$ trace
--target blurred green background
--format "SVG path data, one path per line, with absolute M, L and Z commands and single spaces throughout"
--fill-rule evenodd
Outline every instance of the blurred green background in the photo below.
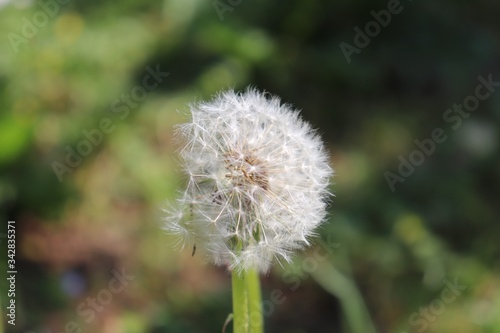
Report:
M 472 114 L 450 123 L 443 118 L 447 109 L 475 93 L 479 75 L 500 82 L 500 5 L 493 1 L 403 1 L 389 23 L 347 60 L 339 45 L 344 42 L 355 46 L 355 26 L 363 30 L 375 13 L 388 8 L 388 1 L 276 1 L 246 0 L 42 1 L 4 0 L 0 2 L 0 150 L 1 294 L 4 331 L 33 333 L 62 332 L 220 332 L 231 307 L 230 274 L 205 262 L 187 248 L 180 252 L 172 247 L 173 239 L 161 231 L 162 208 L 183 184 L 172 133 L 175 125 L 186 120 L 187 103 L 207 99 L 222 88 L 244 89 L 248 84 L 273 93 L 302 111 L 302 116 L 316 126 L 328 145 L 336 173 L 332 187 L 335 194 L 328 221 L 321 229 L 316 246 L 297 256 L 293 265 L 278 265 L 262 280 L 267 332 L 408 332 L 500 332 L 500 223 L 500 149 L 499 144 L 500 92 L 492 92 Z M 397 174 L 401 158 L 417 157 L 415 140 L 426 140 L 435 128 L 443 128 L 447 138 L 402 182 L 397 182 L 392 191 L 386 179 L 387 171 Z M 6 324 L 7 220 L 15 220 L 17 241 L 16 326 Z M 109 292 L 117 273 L 129 275 L 122 291 Z

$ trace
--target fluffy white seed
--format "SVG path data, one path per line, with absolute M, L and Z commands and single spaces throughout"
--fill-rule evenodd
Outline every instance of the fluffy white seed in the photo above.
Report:
M 177 133 L 183 144 L 180 154 L 184 170 L 188 177 L 186 189 L 179 198 L 176 205 L 167 210 L 165 230 L 180 236 L 182 246 L 188 244 L 204 250 L 206 254 L 216 265 L 225 265 L 231 270 L 242 270 L 253 268 L 266 273 L 274 258 L 289 261 L 294 250 L 308 246 L 308 239 L 326 215 L 326 201 L 329 195 L 328 186 L 332 173 L 322 141 L 306 122 L 302 121 L 298 113 L 286 105 L 282 105 L 277 97 L 270 97 L 249 88 L 246 92 L 239 94 L 229 91 L 221 93 L 209 102 L 191 105 L 191 121 L 179 126 Z

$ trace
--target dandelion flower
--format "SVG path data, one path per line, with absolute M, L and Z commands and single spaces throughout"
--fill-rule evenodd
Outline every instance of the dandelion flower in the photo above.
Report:
M 204 252 L 215 264 L 227 266 L 231 270 L 240 271 L 250 269 L 266 272 L 274 259 L 289 261 L 293 252 L 306 246 L 316 227 L 324 220 L 326 213 L 326 202 L 329 195 L 328 186 L 332 173 L 322 141 L 308 123 L 304 122 L 296 111 L 276 97 L 271 97 L 252 88 L 242 93 L 227 91 L 219 94 L 211 101 L 191 105 L 191 121 L 179 126 L 177 133 L 183 145 L 180 154 L 185 172 L 188 178 L 186 188 L 172 208 L 167 210 L 165 230 L 181 236 L 182 244 L 195 245 Z

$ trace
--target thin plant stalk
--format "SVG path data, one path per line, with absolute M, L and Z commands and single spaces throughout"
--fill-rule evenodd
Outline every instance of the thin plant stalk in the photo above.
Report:
M 233 313 L 233 323 L 234 327 L 233 332 L 236 333 L 249 333 L 249 325 L 248 302 L 248 294 L 246 289 L 245 278 L 244 272 L 240 274 L 234 270 L 232 273 L 232 291 Z
M 250 333 L 263 333 L 263 317 L 261 296 L 260 279 L 258 271 L 254 269 L 250 269 L 246 271 L 246 281 L 245 281 L 248 293 L 250 329 Z
M 263 333 L 263 321 L 261 305 L 261 298 L 260 281 L 258 271 L 250 269 L 241 272 L 233 271 L 232 274 L 232 287 L 233 309 L 233 321 L 234 333 Z

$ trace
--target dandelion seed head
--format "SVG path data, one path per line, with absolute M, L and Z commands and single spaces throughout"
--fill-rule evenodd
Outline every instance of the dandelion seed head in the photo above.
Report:
M 180 244 L 196 243 L 215 264 L 227 266 L 231 270 L 242 270 L 253 268 L 266 273 L 274 259 L 289 261 L 294 251 L 305 247 L 317 226 L 324 220 L 326 213 L 326 200 L 330 194 L 328 188 L 332 173 L 322 141 L 312 128 L 290 106 L 282 104 L 277 97 L 270 97 L 253 89 L 249 89 L 243 93 L 228 91 L 219 94 L 211 101 L 191 105 L 191 121 L 179 126 L 177 133 L 183 145 L 180 151 L 184 170 L 188 178 L 186 188 L 175 204 L 177 208 L 168 210 L 164 229 L 184 239 Z

